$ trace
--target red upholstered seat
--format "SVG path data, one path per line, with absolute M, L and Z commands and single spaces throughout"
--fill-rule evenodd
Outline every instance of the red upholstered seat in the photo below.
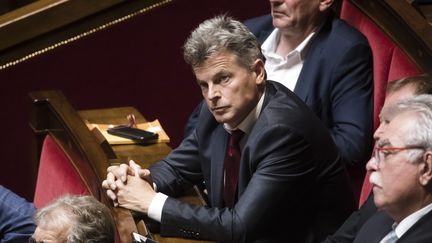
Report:
M 48 134 L 45 138 L 43 143 L 39 165 L 34 199 L 34 203 L 37 208 L 43 207 L 53 200 L 65 194 L 82 195 L 92 195 L 99 199 L 97 188 L 100 186 L 96 184 L 99 180 L 89 164 L 83 161 L 76 161 L 72 160 L 62 146 L 57 142 L 55 138 Z M 116 242 L 121 242 L 118 234 L 116 231 Z
M 35 192 L 34 201 L 36 207 L 39 208 L 44 206 L 48 203 L 62 195 L 67 194 L 86 195 L 91 193 L 84 179 L 82 178 L 77 169 L 62 149 L 50 135 L 47 135 L 44 141 L 41 153 Z
M 374 128 L 376 129 L 379 124 L 379 120 L 378 116 L 385 99 L 385 92 L 388 81 L 389 81 L 421 73 L 421 71 L 385 33 L 368 17 L 348 0 L 344 0 L 342 4 L 340 17 L 364 34 L 367 38 L 372 49 L 373 55 L 373 65 L 374 71 L 373 75 L 374 81 Z M 362 190 L 360 196 L 359 205 L 362 205 L 367 198 L 371 189 L 367 174 L 363 182 Z

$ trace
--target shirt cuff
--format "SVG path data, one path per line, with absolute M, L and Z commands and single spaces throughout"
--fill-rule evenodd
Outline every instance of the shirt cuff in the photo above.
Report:
M 157 193 L 151 202 L 148 209 L 148 216 L 154 220 L 158 221 L 156 222 L 161 222 L 162 212 L 163 207 L 165 202 L 168 197 L 168 196 L 162 193 Z

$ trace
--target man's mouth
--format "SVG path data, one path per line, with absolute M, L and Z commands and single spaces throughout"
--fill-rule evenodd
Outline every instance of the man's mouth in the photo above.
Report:
M 223 110 L 229 107 L 227 106 L 219 106 L 217 107 L 212 107 L 211 110 L 214 111 L 218 111 Z
M 272 13 L 273 16 L 285 16 L 285 13 L 278 11 L 273 10 Z

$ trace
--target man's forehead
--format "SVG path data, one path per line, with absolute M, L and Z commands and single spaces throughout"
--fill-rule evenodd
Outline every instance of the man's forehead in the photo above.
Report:
M 235 58 L 232 54 L 228 53 L 222 53 L 219 55 L 213 56 L 208 58 L 206 61 L 201 64 L 197 66 L 193 67 L 194 72 L 196 76 L 201 76 L 205 74 L 206 75 L 213 76 L 221 72 L 227 72 L 233 68 L 238 66 Z
M 409 111 L 404 111 L 399 113 L 390 112 L 392 117 L 387 127 L 385 128 L 380 137 L 379 145 L 398 145 L 405 144 L 405 140 L 407 136 L 411 134 L 413 129 L 416 122 L 416 117 L 414 113 Z
M 391 108 L 399 102 L 412 97 L 416 95 L 416 89 L 415 85 L 411 84 L 408 84 L 395 91 L 388 93 L 385 99 L 385 102 L 383 106 L 379 115 L 382 120 L 387 120 L 392 118 L 392 110 Z

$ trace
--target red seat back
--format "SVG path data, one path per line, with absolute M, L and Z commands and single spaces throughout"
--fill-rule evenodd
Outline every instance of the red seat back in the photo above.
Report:
M 421 73 L 421 71 L 396 44 L 384 32 L 376 23 L 348 0 L 344 0 L 341 9 L 340 17 L 365 35 L 368 40 L 372 50 L 373 56 L 373 65 L 374 71 L 373 75 L 374 81 L 374 128 L 376 129 L 379 124 L 379 120 L 378 116 L 384 102 L 388 80 L 389 81 Z M 359 202 L 360 206 L 367 198 L 371 189 L 369 182 L 368 174 L 366 174 L 363 184 Z
M 37 178 L 34 199 L 34 203 L 37 208 L 45 206 L 46 204 L 59 197 L 66 194 L 85 195 L 90 194 L 90 189 L 87 183 L 92 180 L 97 181 L 89 178 L 84 179 L 80 171 L 84 169 L 88 170 L 85 165 L 76 165 L 70 160 L 57 142 L 49 135 L 47 135 L 44 140 L 42 149 Z M 77 168 L 78 166 L 82 168 Z

